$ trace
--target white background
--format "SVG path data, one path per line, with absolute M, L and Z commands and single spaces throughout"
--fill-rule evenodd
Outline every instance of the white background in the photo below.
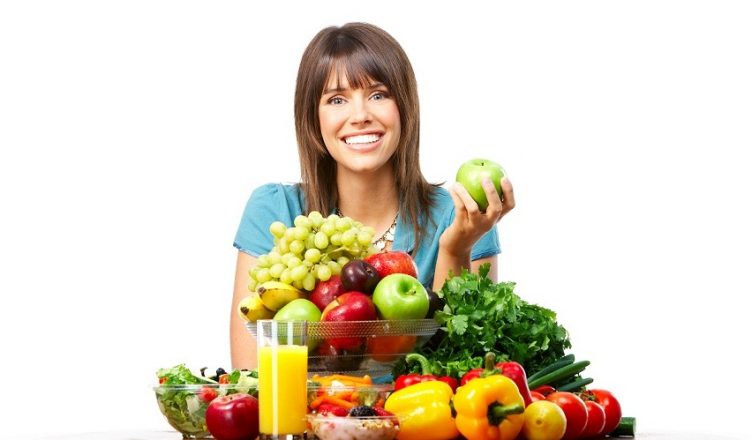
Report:
M 640 432 L 668 430 L 747 436 L 750 317 L 741 302 L 750 294 L 750 148 L 752 144 L 752 15 L 746 1 L 519 2 L 502 6 L 470 1 L 444 6 L 402 2 L 282 2 L 263 7 L 251 2 L 147 1 L 4 1 L 0 7 L 0 305 L 1 436 L 20 437 L 126 429 L 167 429 L 150 390 L 156 369 L 186 362 L 192 368 L 229 366 L 228 320 L 236 252 L 231 243 L 246 199 L 253 188 L 268 181 L 297 181 L 299 171 L 291 107 L 297 66 L 305 45 L 321 27 L 365 20 L 385 28 L 403 44 L 417 73 L 422 110 L 422 168 L 429 181 L 451 182 L 461 161 L 482 156 L 501 162 L 514 184 L 518 207 L 499 224 L 503 248 L 500 279 L 516 281 L 519 295 L 557 311 L 579 358 L 591 360 L 590 375 L 620 398 L 625 414 L 637 417 Z

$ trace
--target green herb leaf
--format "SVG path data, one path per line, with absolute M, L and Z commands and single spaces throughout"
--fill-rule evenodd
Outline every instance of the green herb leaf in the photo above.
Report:
M 496 354 L 498 359 L 518 361 L 528 371 L 533 371 L 558 359 L 571 345 L 567 330 L 556 322 L 556 313 L 543 307 L 525 302 L 514 291 L 516 284 L 512 282 L 495 283 L 487 276 L 491 265 L 485 264 L 479 268 L 478 275 L 464 269 L 461 275 L 450 278 L 437 294 L 446 301 L 444 309 L 433 316 L 442 327 L 435 337 L 418 351 L 429 360 L 433 374 L 449 374 L 460 376 L 471 369 L 482 366 L 484 355 L 490 351 Z M 406 371 L 406 365 L 397 365 L 394 371 Z

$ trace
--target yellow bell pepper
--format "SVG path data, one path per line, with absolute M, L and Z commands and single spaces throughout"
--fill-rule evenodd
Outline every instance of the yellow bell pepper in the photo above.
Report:
M 430 381 L 415 384 L 401 389 L 392 393 L 387 399 L 384 408 L 398 417 L 400 429 L 396 439 L 401 440 L 448 440 L 457 438 L 459 433 L 452 415 L 452 410 L 450 404 L 453 394 L 451 387 L 446 383 L 438 381 Z
M 514 440 L 521 431 L 524 420 L 524 401 L 515 383 L 510 379 L 502 375 L 496 375 L 475 379 L 458 388 L 454 401 L 454 407 L 457 413 L 456 424 L 460 433 L 469 440 Z

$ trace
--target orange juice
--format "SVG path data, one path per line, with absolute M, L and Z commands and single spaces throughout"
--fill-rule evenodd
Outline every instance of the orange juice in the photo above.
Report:
M 291 345 L 260 347 L 258 353 L 258 371 L 259 381 L 258 385 L 260 428 L 261 434 L 275 435 L 302 434 L 306 431 L 307 393 L 307 364 L 308 350 L 307 346 Z

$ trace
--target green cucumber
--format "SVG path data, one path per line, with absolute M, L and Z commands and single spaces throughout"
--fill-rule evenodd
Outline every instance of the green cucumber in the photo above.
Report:
M 591 362 L 587 360 L 583 360 L 566 366 L 530 381 L 528 383 L 530 389 L 534 389 L 542 385 L 546 385 L 568 377 L 573 376 L 583 371 Z
M 533 380 L 559 369 L 574 362 L 575 358 L 574 354 L 569 354 L 564 356 L 531 375 L 527 378 L 529 383 Z
M 591 378 L 579 378 L 560 386 L 556 387 L 556 391 L 566 391 L 570 392 L 579 390 L 587 385 L 591 384 L 594 380 Z
M 622 417 L 619 424 L 615 430 L 608 434 L 609 437 L 635 437 L 636 429 L 636 417 Z

